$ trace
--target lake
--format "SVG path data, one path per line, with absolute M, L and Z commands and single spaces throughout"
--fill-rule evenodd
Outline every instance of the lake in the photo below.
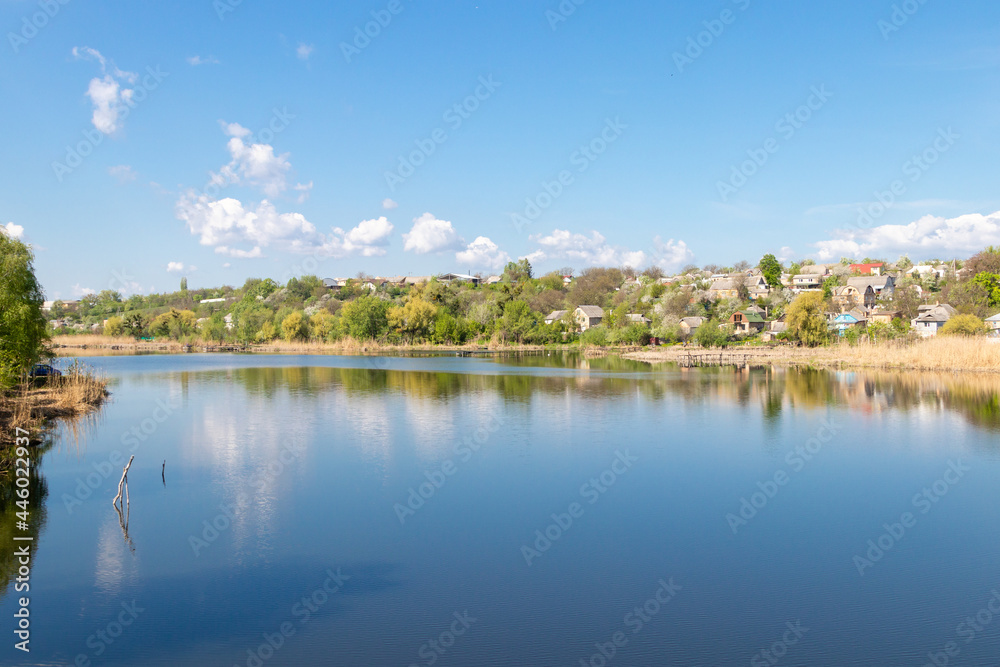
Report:
M 403 358 L 185 355 L 90 358 L 86 362 L 112 378 L 113 400 L 94 418 L 57 428 L 39 452 L 38 477 L 32 484 L 30 593 L 16 593 L 14 485 L 5 481 L 0 549 L 4 575 L 0 663 L 15 665 L 440 665 L 685 665 L 988 665 L 1000 655 L 1000 379 L 912 374 L 884 375 L 809 370 L 653 367 L 614 358 L 590 360 L 568 355 L 476 359 L 439 356 Z M 14 649 L 15 612 L 23 595 L 30 595 L 30 655 Z M 124 462 L 132 455 L 126 514 L 112 508 Z

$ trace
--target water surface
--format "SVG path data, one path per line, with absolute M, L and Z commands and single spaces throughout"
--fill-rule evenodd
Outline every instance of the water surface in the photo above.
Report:
M 32 486 L 32 534 L 38 536 L 31 569 L 31 654 L 14 651 L 11 631 L 18 598 L 9 579 L 0 606 L 7 664 L 212 665 L 704 665 L 770 664 L 769 657 L 788 665 L 923 665 L 954 641 L 951 664 L 988 665 L 1000 654 L 1000 618 L 961 625 L 985 609 L 1000 585 L 1000 415 L 995 380 L 922 375 L 882 376 L 800 370 L 681 369 L 565 356 L 490 359 L 185 355 L 97 358 L 86 361 L 112 377 L 113 400 L 91 423 L 54 433 Z M 6 484 L 0 562 L 10 578 L 14 528 L 13 488 Z M 112 506 L 122 463 L 131 455 L 129 512 L 120 519 Z

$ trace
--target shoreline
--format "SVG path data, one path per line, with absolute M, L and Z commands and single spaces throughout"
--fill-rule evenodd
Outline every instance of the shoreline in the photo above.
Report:
M 622 354 L 623 358 L 652 364 L 663 363 L 676 363 L 682 366 L 739 366 L 744 365 L 803 366 L 827 369 L 858 369 L 900 371 L 927 371 L 961 373 L 1000 373 L 1000 344 L 990 343 L 982 338 L 941 337 L 904 343 L 866 344 L 851 347 L 845 343 L 824 347 L 810 348 L 786 346 L 765 348 L 748 346 L 733 346 L 725 348 L 675 347 L 639 351 Z
M 384 344 L 374 341 L 343 340 L 337 343 L 290 343 L 282 341 L 244 346 L 207 343 L 203 341 L 184 343 L 177 341 L 135 341 L 131 339 L 89 335 L 84 337 L 62 336 L 54 338 L 54 352 L 61 357 L 120 356 L 147 354 L 220 353 L 326 355 L 360 356 L 386 354 L 392 355 L 434 353 L 466 356 L 557 352 L 577 352 L 588 358 L 616 355 L 622 358 L 651 364 L 674 363 L 683 366 L 734 366 L 757 365 L 793 366 L 835 369 L 903 370 L 984 373 L 1000 373 L 1000 343 L 992 343 L 981 337 L 937 337 L 913 341 L 850 345 L 843 343 L 814 348 L 780 345 L 768 347 L 734 345 L 724 348 L 710 348 L 675 346 L 652 348 L 638 348 L 634 346 L 604 347 L 582 347 L 578 345 L 529 345 L 483 344 L 449 345 L 421 344 Z

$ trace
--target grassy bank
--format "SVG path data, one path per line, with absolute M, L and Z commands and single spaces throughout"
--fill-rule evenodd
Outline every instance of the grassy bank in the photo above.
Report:
M 96 376 L 78 364 L 74 364 L 63 376 L 51 379 L 39 386 L 28 384 L 20 386 L 0 395 L 0 472 L 9 469 L 11 463 L 16 427 L 28 431 L 33 442 L 39 440 L 42 430 L 54 419 L 77 419 L 98 408 L 108 396 L 107 380 Z
M 495 341 L 457 346 L 450 346 L 430 344 L 386 344 L 375 341 L 362 341 L 349 337 L 335 343 L 321 342 L 291 342 L 276 340 L 268 343 L 243 346 L 195 340 L 188 344 L 170 340 L 160 341 L 139 341 L 126 337 L 113 337 L 98 335 L 54 336 L 52 345 L 59 356 L 94 356 L 123 354 L 202 352 L 225 352 L 237 350 L 250 353 L 271 354 L 325 354 L 346 355 L 433 351 L 440 352 L 453 352 L 481 350 L 537 351 L 554 348 L 537 345 L 516 345 L 499 343 Z
M 1000 343 L 992 343 L 981 337 L 942 336 L 913 342 L 891 342 L 851 346 L 845 343 L 820 348 L 731 346 L 725 350 L 723 358 L 739 357 L 752 364 L 799 365 L 828 368 L 863 368 L 887 370 L 907 370 L 960 372 L 1000 372 Z M 626 358 L 653 363 L 662 362 L 684 363 L 689 358 L 711 364 L 713 354 L 717 357 L 720 351 L 697 348 L 671 347 L 624 354 Z

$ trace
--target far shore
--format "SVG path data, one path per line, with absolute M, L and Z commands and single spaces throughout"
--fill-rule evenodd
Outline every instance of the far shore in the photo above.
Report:
M 722 349 L 680 345 L 649 348 L 581 347 L 574 345 L 550 346 L 487 344 L 452 346 L 425 344 L 386 345 L 375 341 L 344 340 L 337 343 L 295 342 L 276 341 L 245 346 L 197 341 L 186 343 L 175 341 L 140 341 L 96 335 L 58 336 L 53 339 L 54 350 L 58 356 L 73 357 L 171 353 L 235 352 L 252 354 L 361 355 L 432 353 L 474 354 L 479 353 L 536 353 L 548 351 L 578 351 L 589 357 L 618 355 L 624 358 L 647 363 L 674 363 L 684 366 L 711 365 L 756 365 L 801 366 L 838 369 L 843 368 L 991 373 L 1000 373 L 1000 343 L 981 337 L 938 337 L 919 341 L 849 345 L 844 343 L 814 348 L 780 345 L 776 346 L 732 345 Z
M 678 346 L 649 349 L 621 354 L 625 358 L 650 363 L 676 363 L 682 365 L 756 365 L 801 366 L 832 369 L 851 368 L 862 369 L 994 373 L 1000 372 L 1000 344 L 984 337 L 946 337 L 942 336 L 913 342 L 892 342 L 880 344 L 860 344 L 853 346 L 843 343 L 814 348 L 787 346 L 767 347 L 734 345 L 723 349 L 711 349 Z

